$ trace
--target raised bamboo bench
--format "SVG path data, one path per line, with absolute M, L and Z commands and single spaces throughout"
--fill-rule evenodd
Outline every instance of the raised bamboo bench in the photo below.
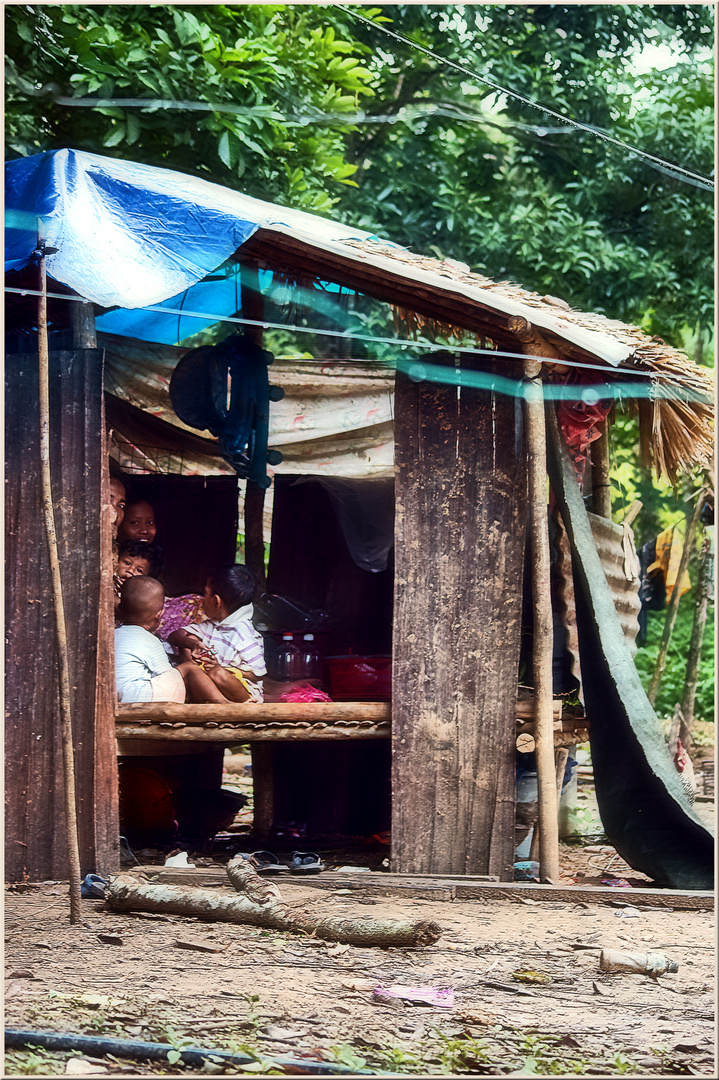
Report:
M 116 706 L 116 738 L 121 739 L 163 739 L 173 741 L 236 742 L 312 740 L 385 739 L 390 737 L 391 702 L 335 702 L 236 704 L 181 704 L 147 703 L 120 704 Z
M 235 704 L 190 704 L 144 703 L 122 704 L 116 706 L 116 737 L 123 740 L 156 739 L 176 741 L 230 742 L 234 743 L 306 740 L 388 739 L 391 734 L 391 701 L 365 702 L 342 701 L 338 702 Z M 568 745 L 564 740 L 583 741 L 587 736 L 587 720 L 561 720 L 561 699 L 554 702 L 555 746 Z M 533 701 L 525 699 L 517 702 L 517 733 L 533 732 Z

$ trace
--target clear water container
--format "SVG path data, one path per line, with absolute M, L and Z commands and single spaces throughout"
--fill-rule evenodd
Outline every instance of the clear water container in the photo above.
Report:
M 300 650 L 294 643 L 294 635 L 290 633 L 282 634 L 282 640 L 276 656 L 275 663 L 276 678 L 281 681 L 297 680 L 303 677 L 302 662 L 302 654 Z
M 310 679 L 319 679 L 321 676 L 321 661 L 319 652 L 315 643 L 315 639 L 313 634 L 304 634 L 301 650 L 301 667 L 302 677 Z

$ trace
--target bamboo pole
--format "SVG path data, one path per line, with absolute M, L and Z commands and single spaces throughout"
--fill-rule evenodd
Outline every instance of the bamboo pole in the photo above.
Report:
M 45 256 L 45 245 L 42 223 L 38 222 L 39 297 L 38 306 L 39 408 L 40 430 L 40 454 L 43 510 L 48 550 L 55 622 L 55 630 L 59 675 L 59 696 L 64 778 L 65 809 L 69 864 L 70 923 L 75 924 L 80 921 L 81 877 L 77 818 L 68 647 L 59 558 L 52 494 L 50 460 L 49 409 L 49 353 L 47 323 L 47 290 Z
M 525 360 L 524 373 L 528 381 L 525 395 L 527 423 L 528 481 L 533 609 L 533 666 L 535 697 L 535 731 L 538 784 L 539 870 L 542 883 L 555 884 L 559 881 L 558 817 L 554 752 L 552 662 L 553 644 L 553 626 L 550 591 L 550 566 L 546 495 L 547 485 L 546 458 L 546 433 L 540 364 L 535 361 Z
M 675 584 L 666 614 L 665 623 L 654 670 L 647 695 L 650 703 L 654 705 L 665 668 L 669 644 L 676 619 L 681 592 L 681 584 L 687 569 L 706 490 L 704 485 L 699 493 L 693 513 L 687 523 L 683 549 Z

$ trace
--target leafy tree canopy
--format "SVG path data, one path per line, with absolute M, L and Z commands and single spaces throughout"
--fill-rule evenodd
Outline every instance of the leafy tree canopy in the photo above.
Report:
M 703 176 L 713 171 L 712 6 L 691 4 L 663 5 L 391 5 L 381 8 L 323 5 L 107 5 L 18 5 L 6 8 L 6 136 L 10 156 L 70 146 L 188 171 L 265 198 L 341 215 L 417 250 L 461 260 L 494 278 L 509 278 L 577 305 L 635 322 L 681 346 L 691 331 L 708 342 L 713 310 L 713 195 L 617 146 L 494 88 L 498 86 Z M 638 75 L 633 61 L 648 45 L 672 49 L 673 67 Z M 382 27 L 409 38 L 434 56 L 387 35 Z M 477 80 L 444 60 L 477 74 Z
M 315 9 L 291 5 L 148 6 L 112 4 L 95 6 L 36 5 L 6 8 L 6 139 L 11 156 L 69 147 L 187 171 L 265 199 L 283 201 L 313 211 L 329 211 L 341 183 L 348 183 L 356 169 L 344 156 L 345 117 L 369 94 L 370 73 L 360 60 L 366 49 L 342 37 L 331 9 L 320 20 Z M 335 124 L 315 122 L 315 116 L 336 115 Z
M 498 5 L 454 6 L 391 5 L 381 9 L 389 27 L 466 70 L 461 71 L 361 23 L 356 35 L 376 50 L 370 63 L 376 95 L 367 108 L 384 121 L 357 129 L 350 137 L 360 189 L 342 197 L 342 209 L 360 222 L 414 248 L 459 259 L 496 279 L 508 278 L 581 307 L 640 324 L 680 345 L 690 329 L 702 328 L 709 339 L 713 308 L 713 197 L 711 191 L 692 185 L 602 138 L 561 121 L 464 73 L 468 70 L 564 116 L 595 127 L 616 139 L 704 176 L 713 175 L 712 8 L 687 5 Z M 673 67 L 638 75 L 633 61 L 649 44 L 663 44 L 674 53 Z

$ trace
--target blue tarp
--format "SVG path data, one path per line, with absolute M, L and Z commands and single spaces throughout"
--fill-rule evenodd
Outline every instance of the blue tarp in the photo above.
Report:
M 7 162 L 5 203 L 6 243 L 6 270 L 20 269 L 31 260 L 37 245 L 38 217 L 43 221 L 47 244 L 58 249 L 46 259 L 48 275 L 98 305 L 106 308 L 139 309 L 160 304 L 171 309 L 230 315 L 238 310 L 235 274 L 207 283 L 202 280 L 219 267 L 260 227 L 277 224 L 327 241 L 368 238 L 371 234 L 317 216 L 264 202 L 198 178 L 172 171 L 68 149 Z M 97 318 L 97 329 L 171 345 L 205 328 L 209 323 L 176 314 L 118 310 Z

